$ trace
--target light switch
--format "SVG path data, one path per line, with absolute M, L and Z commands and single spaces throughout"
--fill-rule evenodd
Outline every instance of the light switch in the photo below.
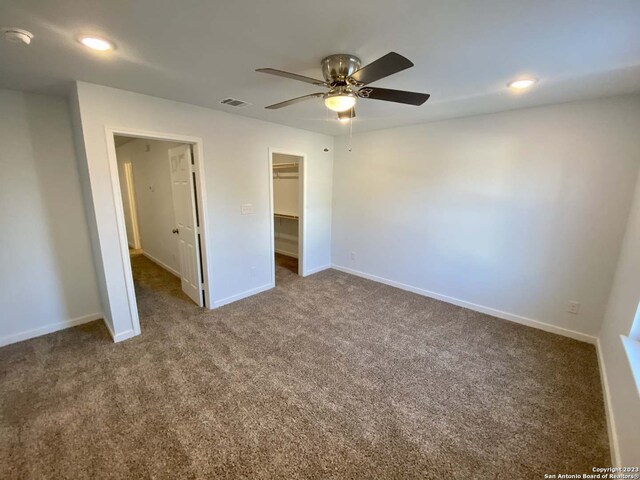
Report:
M 254 209 L 253 204 L 242 204 L 241 207 L 241 214 L 244 215 L 254 214 Z

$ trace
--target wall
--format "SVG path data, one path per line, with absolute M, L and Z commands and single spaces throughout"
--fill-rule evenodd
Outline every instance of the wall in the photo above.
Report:
M 274 207 L 274 213 L 279 213 L 285 215 L 299 216 L 300 172 L 297 165 L 290 168 L 274 169 L 273 187 Z M 275 252 L 298 258 L 299 226 L 299 220 L 275 217 L 274 222 L 274 240 Z M 273 158 L 274 165 L 285 163 L 296 163 L 300 161 L 299 157 L 274 153 Z
M 600 333 L 600 353 L 604 371 L 606 375 L 610 418 L 610 428 L 613 432 L 613 446 L 617 453 L 619 465 L 640 465 L 640 398 L 619 335 L 629 336 L 640 301 L 640 175 L 635 192 L 635 197 L 626 232 L 606 312 Z
M 116 149 L 118 164 L 118 173 L 121 196 L 124 214 L 126 234 L 128 242 L 130 248 L 135 249 L 140 249 L 140 244 L 139 237 L 136 245 L 136 234 L 139 234 L 139 228 L 137 224 L 137 208 L 135 196 L 135 188 L 133 176 L 133 169 L 132 165 L 130 170 L 131 178 L 131 193 L 128 186 L 126 165 L 132 161 L 128 158 L 124 159 L 121 150 L 122 137 L 116 136 Z M 129 142 L 134 140 L 128 139 Z
M 126 198 L 126 182 L 124 174 L 124 163 L 128 162 L 132 163 L 135 194 L 138 218 L 141 247 L 145 254 L 155 261 L 174 273 L 179 275 L 180 269 L 177 236 L 171 232 L 176 226 L 173 204 L 171 180 L 169 164 L 168 150 L 181 145 L 178 143 L 152 140 L 136 139 L 121 146 L 116 149 L 118 161 L 120 186 L 122 196 Z M 125 221 L 128 214 L 128 201 L 123 197 L 123 204 L 125 211 Z M 131 227 L 127 226 L 128 234 Z
M 205 181 L 207 189 L 209 222 L 207 236 L 211 263 L 207 266 L 210 282 L 209 291 L 215 307 L 272 287 L 272 257 L 271 244 L 269 147 L 308 154 L 307 213 L 307 233 L 304 264 L 307 274 L 330 265 L 333 149 L 332 137 L 180 103 L 90 84 L 77 82 L 75 94 L 80 122 L 75 128 L 86 146 L 87 191 L 91 192 L 96 221 L 95 242 L 104 266 L 102 277 L 103 295 L 109 298 L 110 316 L 109 323 L 117 340 L 135 335 L 135 327 L 129 306 L 118 233 L 105 130 L 107 126 L 198 137 L 203 140 Z M 241 215 L 241 204 L 254 204 L 254 215 Z
M 640 97 L 630 96 L 534 108 L 354 135 L 352 153 L 347 152 L 348 137 L 336 138 L 333 192 L 333 263 L 339 267 L 390 281 L 412 290 L 506 318 L 587 340 L 594 340 L 603 317 L 640 163 Z M 574 300 L 582 303 L 579 315 L 567 314 L 568 302 Z
M 102 317 L 96 284 L 85 213 L 83 208 L 70 122 L 68 105 L 66 99 L 5 90 L 0 90 L 0 139 L 1 150 L 0 203 L 3 207 L 0 214 L 0 312 L 0 346 Z

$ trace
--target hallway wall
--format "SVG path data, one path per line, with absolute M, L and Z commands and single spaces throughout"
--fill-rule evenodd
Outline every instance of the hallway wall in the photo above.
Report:
M 133 170 L 134 186 L 138 218 L 141 247 L 146 255 L 173 273 L 180 274 L 180 268 L 177 237 L 171 232 L 176 226 L 173 205 L 168 149 L 181 145 L 180 143 L 142 139 L 136 139 L 116 148 L 119 167 L 119 177 L 121 193 L 125 198 L 126 182 L 124 174 L 124 163 L 131 162 Z M 127 216 L 127 211 L 125 207 L 125 221 Z

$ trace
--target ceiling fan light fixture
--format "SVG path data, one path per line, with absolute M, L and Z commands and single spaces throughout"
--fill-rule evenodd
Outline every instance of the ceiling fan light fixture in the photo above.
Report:
M 354 94 L 337 93 L 339 94 L 329 94 L 325 97 L 324 101 L 327 108 L 334 111 L 339 112 L 343 112 L 349 110 L 354 107 L 356 102 L 356 98 Z

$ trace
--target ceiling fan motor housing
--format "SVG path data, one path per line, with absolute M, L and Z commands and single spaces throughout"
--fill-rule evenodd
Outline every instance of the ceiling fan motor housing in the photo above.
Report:
M 361 68 L 361 62 L 359 58 L 353 55 L 347 54 L 334 54 L 323 59 L 321 63 L 322 70 L 325 81 L 333 86 L 343 85 L 347 85 L 347 78 Z

